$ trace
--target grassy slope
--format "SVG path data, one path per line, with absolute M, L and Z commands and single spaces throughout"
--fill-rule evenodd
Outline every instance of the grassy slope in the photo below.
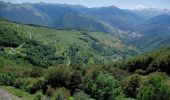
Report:
M 19 99 L 24 100 L 34 100 L 34 95 L 32 95 L 19 89 L 13 88 L 15 87 L 7 86 L 0 86 L 0 88 L 6 91 L 11 95 L 14 100 L 21 100 Z
M 121 41 L 115 38 L 114 37 L 104 33 L 94 32 L 90 32 L 88 36 L 85 36 L 82 31 L 68 30 L 56 30 L 43 27 L 27 26 L 29 25 L 18 24 L 5 21 L 0 21 L 0 27 L 7 27 L 15 29 L 13 30 L 21 31 L 25 37 L 31 38 L 30 37 L 30 33 L 33 40 L 34 39 L 42 42 L 45 44 L 49 44 L 55 46 L 56 46 L 58 55 L 62 55 L 63 52 L 70 52 L 67 50 L 71 47 L 70 46 L 74 45 L 78 46 L 79 50 L 77 53 L 77 55 L 81 57 L 88 56 L 94 57 L 96 59 L 100 60 L 100 61 L 104 59 L 107 62 L 112 60 L 115 59 L 121 58 L 129 52 L 135 52 L 135 50 L 133 47 L 125 45 L 126 44 L 121 43 Z M 95 49 L 92 47 L 92 43 L 96 43 L 100 45 L 99 48 L 101 49 L 102 47 L 103 52 L 99 52 Z M 106 56 L 105 52 L 109 53 Z M 116 53 L 119 52 L 119 54 Z M 83 41 L 86 40 L 88 41 Z M 98 41 L 93 41 L 96 40 Z M 114 48 L 114 52 L 113 50 Z

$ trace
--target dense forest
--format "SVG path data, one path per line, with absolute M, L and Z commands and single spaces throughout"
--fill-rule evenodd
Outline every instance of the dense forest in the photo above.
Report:
M 125 59 L 118 59 L 110 63 L 97 63 L 101 61 L 95 59 L 90 54 L 86 53 L 87 55 L 83 57 L 76 53 L 79 51 L 80 47 L 75 44 L 71 45 L 67 50 L 58 55 L 56 45 L 41 41 L 41 39 L 29 36 L 25 31 L 18 30 L 18 28 L 10 26 L 11 25 L 17 26 L 17 24 L 11 23 L 5 21 L 1 21 L 0 34 L 0 88 L 6 90 L 12 94 L 16 98 L 20 98 L 24 100 L 45 100 L 43 99 L 52 100 L 170 100 L 170 76 L 170 49 L 169 47 L 135 56 L 136 57 L 129 57 L 129 55 L 135 55 L 134 51 L 118 51 L 115 49 L 110 47 L 111 52 L 107 56 L 112 52 L 116 53 L 120 53 Z M 83 39 L 81 38 L 82 41 L 89 41 L 89 39 L 96 42 L 89 43 L 96 51 L 95 52 L 104 56 L 106 48 L 101 48 L 100 43 L 97 39 L 84 32 L 82 35 L 89 38 Z M 39 28 L 35 26 L 28 26 L 37 28 Z M 68 57 L 73 57 L 68 61 L 66 61 L 70 58 Z M 3 23 L 9 23 L 7 25 Z

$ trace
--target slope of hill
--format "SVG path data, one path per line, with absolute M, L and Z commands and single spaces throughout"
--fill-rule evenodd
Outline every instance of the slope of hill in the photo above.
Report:
M 157 35 L 165 35 L 169 34 L 170 30 L 170 15 L 158 15 L 158 16 L 151 18 L 144 22 L 143 24 L 139 25 L 139 26 L 138 30 L 142 33 L 146 35 L 152 35 L 150 34 Z
M 110 30 L 111 29 L 107 27 L 98 21 L 80 13 L 79 12 L 72 9 L 71 7 L 62 5 L 52 4 L 37 3 L 37 4 L 26 3 L 22 4 L 16 4 L 0 2 L 0 17 L 9 20 L 23 23 L 30 24 L 36 24 L 53 28 L 60 29 L 71 29 L 71 28 L 84 30 L 88 30 L 102 32 L 109 32 Z
M 4 49 L 7 54 L 18 54 L 18 53 L 24 56 L 26 54 L 38 56 L 36 54 L 30 54 L 32 49 L 33 50 L 39 49 L 35 46 L 42 47 L 43 45 L 47 45 L 43 48 L 49 48 L 51 55 L 48 56 L 56 55 L 56 58 L 54 56 L 50 62 L 50 66 L 53 61 L 59 64 L 82 64 L 82 63 L 86 64 L 90 62 L 90 60 L 91 60 L 96 63 L 108 63 L 108 62 L 116 60 L 116 59 L 125 58 L 138 52 L 133 46 L 123 44 L 121 41 L 114 37 L 105 33 L 93 32 L 82 31 L 68 30 L 56 30 L 42 27 L 38 27 L 25 25 L 4 21 L 0 21 L 1 31 L 2 31 L 0 39 L 1 39 L 1 45 L 6 47 Z M 31 60 L 36 60 L 32 57 L 27 59 L 33 64 L 46 66 L 45 65 L 49 63 L 47 62 L 36 62 Z M 3 32 L 7 31 L 8 33 L 8 29 L 9 31 L 8 35 L 4 33 Z M 18 35 L 14 35 L 18 33 L 20 34 Z M 31 46 L 33 48 L 27 48 Z M 42 49 L 42 53 L 44 53 L 43 49 Z M 39 60 L 42 57 L 40 56 Z M 55 59 L 58 59 L 58 60 L 55 61 Z M 44 57 L 42 60 L 45 59 Z M 50 58 L 45 58 L 48 59 Z
M 137 9 L 129 10 L 134 13 L 135 13 L 140 16 L 144 18 L 144 19 L 148 19 L 162 14 L 169 14 L 170 16 L 170 10 L 168 9 L 163 9 L 151 8 L 148 8 L 144 9 Z
M 100 20 L 104 21 L 108 23 L 113 27 L 118 28 L 124 30 L 133 30 L 134 26 L 142 21 L 143 19 L 141 18 L 136 14 L 132 12 L 129 12 L 125 10 L 123 10 L 113 6 L 109 6 L 111 7 L 107 7 L 91 8 L 81 8 L 77 9 L 80 10 L 78 11 L 86 15 L 90 16 L 94 18 L 96 18 Z
M 24 51 L 27 49 L 32 48 L 37 45 L 39 54 L 38 56 L 42 55 L 43 57 L 49 56 L 49 49 L 44 45 L 46 51 L 44 56 L 42 52 L 41 45 L 34 41 L 30 42 L 26 42 L 25 46 L 20 47 L 20 52 L 16 53 L 19 48 L 9 54 L 15 56 L 16 58 L 12 60 L 9 55 L 7 56 L 2 55 L 3 47 L 6 52 L 8 50 L 7 46 L 2 46 L 2 41 L 1 39 L 0 60 L 0 88 L 6 91 L 13 97 L 18 98 L 16 99 L 33 100 L 38 99 L 43 100 L 44 98 L 49 99 L 56 99 L 63 100 L 63 98 L 74 100 L 75 99 L 80 98 L 83 100 L 98 99 L 105 100 L 106 98 L 110 99 L 125 100 L 133 99 L 142 100 L 140 99 L 149 100 L 155 100 L 156 97 L 159 100 L 168 100 L 170 97 L 170 76 L 169 68 L 170 54 L 170 48 L 166 48 L 159 50 L 151 52 L 124 60 L 114 62 L 113 64 L 105 65 L 101 64 L 101 65 L 92 64 L 86 65 L 73 65 L 69 66 L 61 65 L 56 65 L 52 67 L 45 68 L 34 66 L 36 65 L 31 66 L 28 64 L 23 65 L 20 63 L 24 61 L 20 59 L 24 56 Z M 20 34 L 16 33 L 8 28 L 9 30 L 5 30 L 7 34 L 11 32 L 17 36 L 20 36 Z M 16 46 L 18 42 L 22 42 L 25 40 L 19 39 L 23 41 L 15 42 Z M 52 60 L 54 60 L 52 56 L 48 57 Z M 35 49 L 30 52 L 36 52 L 37 50 Z M 9 47 L 11 42 L 7 41 Z M 152 94 L 148 96 L 148 92 Z M 14 37 L 10 39 L 13 41 Z M 42 59 L 41 58 L 33 58 L 36 59 Z M 32 27 L 30 26 L 23 26 L 26 27 Z M 20 33 L 23 35 L 25 33 Z M 23 54 L 22 56 L 19 54 Z M 48 60 L 44 59 L 42 60 Z
M 150 50 L 157 48 L 165 47 L 169 45 L 170 43 L 170 23 L 169 25 L 170 21 L 170 15 L 158 15 L 158 16 L 151 18 L 147 20 L 141 24 L 140 24 L 136 27 L 136 31 L 142 35 L 139 37 L 134 38 L 130 40 L 128 40 L 128 43 L 132 44 L 145 51 Z
M 84 30 L 88 30 L 102 32 L 112 33 L 113 27 L 118 28 L 122 30 L 130 30 L 132 31 L 135 25 L 141 22 L 143 20 L 138 15 L 131 12 L 126 11 L 113 6 L 109 7 L 89 8 L 82 6 L 58 4 L 37 3 L 36 4 L 28 3 L 20 4 L 16 4 L 0 2 L 1 7 L 0 8 L 0 17 L 8 20 L 29 24 L 36 24 L 50 27 L 58 29 L 68 29 L 72 28 Z M 109 25 L 110 27 L 107 26 Z

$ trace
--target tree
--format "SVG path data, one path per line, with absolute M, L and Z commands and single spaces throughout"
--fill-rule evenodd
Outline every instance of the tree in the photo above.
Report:
M 72 94 L 75 92 L 82 90 L 83 84 L 82 72 L 80 71 L 75 71 L 71 77 L 70 82 L 70 86 L 69 87 L 71 91 L 71 95 Z
M 68 90 L 64 88 L 60 88 L 56 89 L 52 98 L 52 100 L 69 100 L 70 94 Z
M 141 80 L 139 75 L 135 74 L 131 75 L 133 76 L 128 77 L 128 79 L 124 79 L 126 80 L 121 83 L 123 83 L 122 87 L 123 86 L 124 93 L 125 93 L 127 97 L 136 98 L 136 97 L 138 93 L 138 89 L 140 85 L 140 80 Z
M 83 92 L 79 92 L 73 95 L 74 100 L 90 100 L 90 96 L 86 94 Z
M 162 77 L 158 75 L 152 75 L 154 76 L 149 76 L 149 79 L 144 82 L 143 86 L 140 87 L 140 89 L 139 93 L 137 97 L 138 100 L 170 100 L 170 90 L 168 86 L 167 85 L 166 86 Z
M 114 100 L 118 97 L 122 96 L 122 90 L 118 81 L 112 76 L 107 72 L 105 71 L 99 70 L 95 70 L 97 71 L 94 71 L 92 75 L 88 76 L 86 76 L 85 81 L 85 92 L 89 94 L 94 98 L 100 100 Z
M 52 87 L 56 87 L 65 86 L 66 85 L 68 80 L 69 80 L 70 74 L 71 71 L 70 71 L 68 67 L 64 66 L 60 66 L 56 67 L 52 67 L 48 68 L 46 79 L 47 80 L 47 84 L 51 85 Z

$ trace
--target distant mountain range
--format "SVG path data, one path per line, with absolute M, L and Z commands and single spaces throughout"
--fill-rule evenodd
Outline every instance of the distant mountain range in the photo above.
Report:
M 146 19 L 157 16 L 163 14 L 169 14 L 170 16 L 170 9 L 164 9 L 150 8 L 147 8 L 143 9 L 137 9 L 129 10 L 136 14 Z
M 100 32 L 107 33 L 111 34 L 111 36 L 118 38 L 128 44 L 131 44 L 136 46 L 141 49 L 141 50 L 146 49 L 146 50 L 155 48 L 159 45 L 164 46 L 170 44 L 169 38 L 168 38 L 170 34 L 170 10 L 168 9 L 164 9 L 162 10 L 153 8 L 147 9 L 139 9 L 133 10 L 121 9 L 114 6 L 106 7 L 102 7 L 90 8 L 79 5 L 52 4 L 42 3 L 30 3 L 16 4 L 10 3 L 0 2 L 0 18 L 5 19 L 12 21 L 29 24 L 34 24 L 48 27 L 58 29 L 71 29 L 91 31 L 95 31 Z
M 154 48 L 158 48 L 166 46 L 169 46 L 170 44 L 170 15 L 166 15 L 162 14 L 164 15 L 159 15 L 151 18 L 140 24 L 136 27 L 136 29 L 140 34 L 141 32 L 143 36 L 138 38 L 135 38 L 130 40 L 132 44 L 137 46 L 145 50 L 146 50 Z
M 90 8 L 85 7 L 81 6 L 66 5 L 58 4 L 48 4 L 42 3 L 30 4 L 32 3 L 16 4 L 0 2 L 1 7 L 0 10 L 0 17 L 10 20 L 29 24 L 37 24 L 54 28 L 61 29 L 66 29 L 72 28 L 88 30 L 104 32 L 109 32 L 113 29 L 110 28 L 113 27 L 125 30 L 132 30 L 134 25 L 141 19 L 139 16 L 133 13 L 129 12 L 127 12 L 116 7 L 111 6 L 111 7 Z M 107 27 L 110 26 L 112 27 Z

